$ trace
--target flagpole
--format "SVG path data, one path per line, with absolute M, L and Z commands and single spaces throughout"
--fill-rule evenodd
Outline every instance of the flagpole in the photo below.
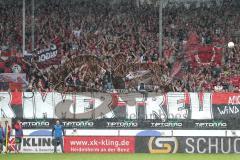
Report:
M 26 25 L 25 17 L 26 19 L 25 14 L 25 0 L 23 0 L 22 15 L 23 19 L 22 28 L 22 57 L 24 55 L 25 51 L 25 23 Z
M 162 55 L 163 51 L 163 0 L 159 0 L 159 57 L 161 58 L 163 57 L 163 53 Z
M 5 142 L 6 150 L 6 154 L 8 151 L 8 125 L 4 127 L 6 127 L 6 138 Z
M 32 51 L 34 51 L 35 47 L 34 43 L 35 45 L 35 32 L 34 34 L 35 30 L 35 19 L 34 15 L 35 9 L 35 2 L 34 1 L 36 0 L 32 0 L 32 22 L 31 26 L 32 38 Z

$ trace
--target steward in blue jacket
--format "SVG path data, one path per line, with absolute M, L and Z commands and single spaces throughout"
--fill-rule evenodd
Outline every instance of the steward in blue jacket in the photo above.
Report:
M 62 151 L 64 153 L 63 143 L 64 129 L 62 125 L 61 125 L 59 120 L 57 120 L 55 125 L 53 126 L 52 133 L 53 138 L 54 152 L 55 154 L 57 151 L 57 147 L 60 143 Z

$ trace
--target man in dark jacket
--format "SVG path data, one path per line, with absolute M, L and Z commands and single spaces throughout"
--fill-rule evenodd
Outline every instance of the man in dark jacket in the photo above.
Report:
M 59 143 L 61 146 L 62 152 L 64 153 L 63 143 L 64 129 L 62 125 L 61 125 L 59 120 L 57 120 L 55 125 L 53 126 L 52 133 L 53 138 L 54 152 L 55 154 L 57 151 L 57 147 Z
M 18 154 L 21 149 L 21 145 L 23 134 L 22 126 L 20 120 L 18 120 L 14 126 L 15 132 L 15 144 L 16 142 L 15 148 L 15 150 Z

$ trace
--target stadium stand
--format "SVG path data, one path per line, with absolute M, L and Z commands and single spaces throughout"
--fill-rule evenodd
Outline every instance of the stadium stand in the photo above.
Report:
M 158 10 L 155 4 L 134 4 L 130 1 L 123 1 L 117 4 L 113 4 L 108 1 L 76 1 L 42 0 L 36 4 L 35 17 L 35 48 L 31 48 L 31 3 L 26 3 L 26 52 L 22 55 L 22 19 L 21 15 L 22 3 L 18 1 L 0 1 L 0 19 L 1 23 L 0 30 L 0 51 L 1 55 L 0 64 L 0 91 L 12 90 L 16 89 L 30 91 L 36 90 L 41 91 L 49 91 L 56 90 L 61 92 L 76 91 L 105 91 L 113 89 L 128 89 L 134 91 L 140 83 L 144 83 L 146 88 L 150 91 L 169 92 L 240 92 L 240 44 L 232 35 L 240 29 L 239 6 L 235 1 L 211 1 L 207 3 L 194 1 L 186 4 L 182 2 L 168 3 L 164 4 L 163 35 L 163 52 L 159 54 Z M 225 45 L 231 41 L 235 41 L 235 46 L 232 50 Z

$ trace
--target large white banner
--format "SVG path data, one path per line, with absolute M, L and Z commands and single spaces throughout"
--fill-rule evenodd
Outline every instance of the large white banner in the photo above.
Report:
M 56 118 L 69 119 L 74 118 L 81 119 L 118 118 L 118 116 L 124 117 L 128 119 L 138 119 L 140 116 L 146 119 L 188 119 L 205 120 L 209 119 L 239 117 L 240 115 L 240 94 L 236 93 L 178 93 L 170 92 L 164 95 L 156 93 L 149 93 L 147 98 L 143 98 L 143 95 L 139 93 L 118 94 L 102 93 L 95 93 L 63 94 L 55 92 L 42 93 L 36 92 L 27 92 L 21 93 L 17 96 L 7 92 L 0 92 L 0 117 L 16 118 L 13 108 L 14 106 L 12 103 L 16 104 L 16 100 L 20 100 L 19 107 L 22 107 L 23 111 L 23 118 L 29 118 L 27 119 L 38 118 L 38 119 L 45 118 Z

